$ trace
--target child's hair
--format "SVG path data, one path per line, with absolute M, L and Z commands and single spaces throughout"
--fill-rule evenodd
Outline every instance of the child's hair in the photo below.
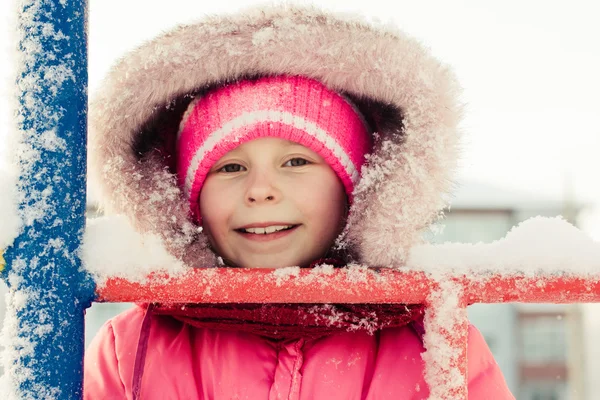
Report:
M 243 143 L 262 137 L 275 137 L 295 142 L 305 146 L 321 156 L 335 172 L 343 184 L 349 204 L 351 203 L 354 186 L 358 181 L 361 168 L 371 147 L 371 132 L 362 114 L 350 100 L 315 80 L 298 76 L 275 76 L 251 80 L 244 80 L 215 88 L 191 102 L 183 116 L 178 135 L 176 150 L 178 182 L 188 200 L 193 217 L 198 223 L 201 219 L 198 200 L 204 181 L 211 167 L 224 155 Z

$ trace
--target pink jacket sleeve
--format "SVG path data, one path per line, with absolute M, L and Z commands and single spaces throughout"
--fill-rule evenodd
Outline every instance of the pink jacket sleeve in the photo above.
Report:
M 469 328 L 468 359 L 468 392 L 469 400 L 513 400 L 515 399 L 509 390 L 503 375 L 490 350 L 481 334 L 472 324 Z
M 115 337 L 112 324 L 110 321 L 104 324 L 86 350 L 84 364 L 84 400 L 111 399 L 120 400 L 127 399 L 125 388 L 120 376 L 119 369 L 119 363 L 116 355 L 115 346 Z

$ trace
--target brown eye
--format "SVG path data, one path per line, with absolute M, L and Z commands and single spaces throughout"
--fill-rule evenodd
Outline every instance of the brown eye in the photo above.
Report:
M 284 164 L 284 166 L 291 167 L 303 166 L 309 164 L 309 161 L 305 160 L 307 159 L 299 158 L 294 158 L 292 159 L 291 159 Z
M 244 170 L 245 170 L 245 168 L 239 164 L 227 164 L 219 169 L 218 172 L 231 173 L 240 172 Z

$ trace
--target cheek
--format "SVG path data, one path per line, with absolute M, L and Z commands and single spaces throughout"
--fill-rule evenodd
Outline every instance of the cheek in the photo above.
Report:
M 329 192 L 329 201 L 323 201 L 323 210 L 328 223 L 334 231 L 337 237 L 338 230 L 342 228 L 342 224 L 345 219 L 345 213 L 346 205 L 345 207 L 347 201 L 345 192 L 342 187 L 341 191 L 336 189 Z
M 228 219 L 228 205 L 226 201 L 227 197 L 222 195 L 222 192 L 217 185 L 206 182 L 199 197 L 199 206 L 202 219 L 202 224 L 204 229 L 211 239 L 218 237 L 223 230 L 226 229 L 226 223 Z
M 335 175 L 331 176 L 327 176 L 322 179 L 313 181 L 311 190 L 304 191 L 305 195 L 302 202 L 305 205 L 307 214 L 318 224 L 321 232 L 326 233 L 332 232 L 337 233 L 344 219 L 346 199 L 345 191 L 342 184 Z

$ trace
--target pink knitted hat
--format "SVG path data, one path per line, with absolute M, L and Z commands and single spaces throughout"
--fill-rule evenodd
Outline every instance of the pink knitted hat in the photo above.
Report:
M 258 80 L 246 80 L 217 88 L 207 93 L 190 104 L 181 122 L 177 146 L 177 171 L 179 184 L 183 189 L 195 220 L 199 222 L 200 218 L 198 199 L 207 174 L 215 163 L 228 152 L 246 142 L 263 137 L 276 137 L 292 141 L 305 146 L 318 154 L 330 165 L 342 182 L 351 203 L 353 189 L 359 178 L 360 169 L 371 146 L 370 133 L 363 117 L 357 109 L 349 100 L 315 80 L 303 77 L 278 76 L 262 78 Z

